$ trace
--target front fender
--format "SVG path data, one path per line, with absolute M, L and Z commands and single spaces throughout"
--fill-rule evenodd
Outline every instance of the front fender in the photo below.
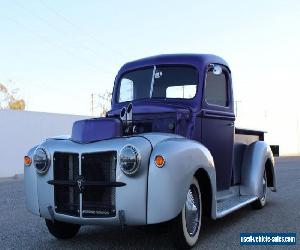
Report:
M 32 162 L 30 166 L 25 166 L 24 164 L 24 179 L 26 202 L 26 206 L 28 210 L 29 211 L 34 214 L 39 215 L 40 215 L 38 199 L 37 190 L 37 175 L 36 170 Z M 37 146 L 36 146 L 29 150 L 29 151 L 27 155 L 32 159 L 33 158 L 33 154 Z
M 255 195 L 262 198 L 263 193 L 262 178 L 266 165 L 267 161 L 270 161 L 269 168 L 267 171 L 267 176 L 271 176 L 269 177 L 272 178 L 272 184 L 271 190 L 276 192 L 276 178 L 274 166 L 274 158 L 271 150 L 268 144 L 263 141 L 258 141 L 249 145 L 246 150 L 244 156 L 241 175 L 241 180 L 240 195 Z
M 212 188 L 212 194 L 215 195 L 216 189 L 215 181 L 216 181 L 213 159 L 209 151 L 201 143 L 184 138 L 170 138 L 159 143 L 155 146 L 150 157 L 149 167 L 148 186 L 147 222 L 149 224 L 159 223 L 173 219 L 179 214 L 183 207 L 189 187 L 193 177 L 198 169 L 203 168 L 207 173 L 210 179 Z M 165 164 L 162 168 L 158 168 L 155 164 L 154 160 L 156 155 L 162 155 L 165 159 Z

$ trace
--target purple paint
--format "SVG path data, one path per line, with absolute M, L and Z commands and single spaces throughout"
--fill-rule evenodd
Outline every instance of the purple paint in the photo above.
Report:
M 235 116 L 234 112 L 230 70 L 227 63 L 221 58 L 214 55 L 198 54 L 179 54 L 175 55 L 161 55 L 146 58 L 127 63 L 120 69 L 116 77 L 112 97 L 112 108 L 107 114 L 107 118 L 79 121 L 74 124 L 72 134 L 72 139 L 77 142 L 84 143 L 100 140 L 108 139 L 124 135 L 137 134 L 147 132 L 162 132 L 179 134 L 187 138 L 199 141 L 209 149 L 213 156 L 215 162 L 217 177 L 217 186 L 218 190 L 226 189 L 230 186 L 232 169 L 233 140 L 234 136 L 234 124 Z M 118 93 L 120 86 L 120 81 L 123 75 L 135 70 L 148 67 L 171 66 L 191 66 L 197 70 L 198 77 L 196 94 L 193 99 L 173 98 L 156 98 L 138 99 L 127 102 L 118 103 Z M 203 99 L 207 68 L 211 64 L 220 64 L 227 73 L 228 79 L 228 105 L 225 107 L 210 105 Z M 119 119 L 122 108 L 126 107 L 132 102 L 132 123 L 123 122 Z
M 122 124 L 120 120 L 119 119 L 107 118 L 98 118 L 96 119 L 89 119 L 77 121 L 73 124 L 72 133 L 72 140 L 81 143 L 88 143 L 96 141 L 104 140 L 122 136 Z

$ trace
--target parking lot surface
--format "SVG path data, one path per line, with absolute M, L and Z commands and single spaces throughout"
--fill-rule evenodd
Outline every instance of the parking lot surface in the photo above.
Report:
M 82 227 L 78 235 L 74 238 L 70 240 L 58 240 L 48 233 L 44 220 L 27 212 L 25 206 L 25 202 L 23 186 L 23 180 L 11 180 L 8 179 L 0 181 L 0 249 L 111 249 L 173 249 L 173 246 L 165 232 L 160 230 L 143 230 L 139 228 L 125 228 L 125 231 L 118 228 L 104 228 L 97 226 L 88 226 Z M 287 246 L 286 249 L 300 249 L 300 241 L 299 237 L 300 225 L 300 157 L 285 157 L 276 159 L 276 167 L 278 187 L 278 193 L 268 192 L 267 205 L 261 210 L 252 210 L 250 205 L 222 219 L 216 221 L 208 220 L 203 223 L 200 240 L 195 249 L 231 249 L 250 248 L 240 246 L 239 236 L 241 232 L 297 232 L 297 246 Z M 274 249 L 274 245 L 269 247 L 262 247 L 262 249 Z M 281 245 L 278 249 L 283 249 Z

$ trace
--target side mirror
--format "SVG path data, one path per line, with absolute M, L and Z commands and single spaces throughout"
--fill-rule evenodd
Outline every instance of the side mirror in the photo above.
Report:
M 213 73 L 214 75 L 218 75 L 222 74 L 222 67 L 219 65 L 213 65 Z

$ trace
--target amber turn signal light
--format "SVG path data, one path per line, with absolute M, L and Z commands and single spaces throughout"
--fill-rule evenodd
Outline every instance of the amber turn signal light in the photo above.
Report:
M 157 167 L 162 168 L 164 166 L 165 162 L 165 160 L 163 156 L 159 155 L 158 154 L 155 158 L 155 163 Z
M 30 166 L 32 162 L 31 158 L 28 156 L 24 156 L 24 163 L 26 166 Z

